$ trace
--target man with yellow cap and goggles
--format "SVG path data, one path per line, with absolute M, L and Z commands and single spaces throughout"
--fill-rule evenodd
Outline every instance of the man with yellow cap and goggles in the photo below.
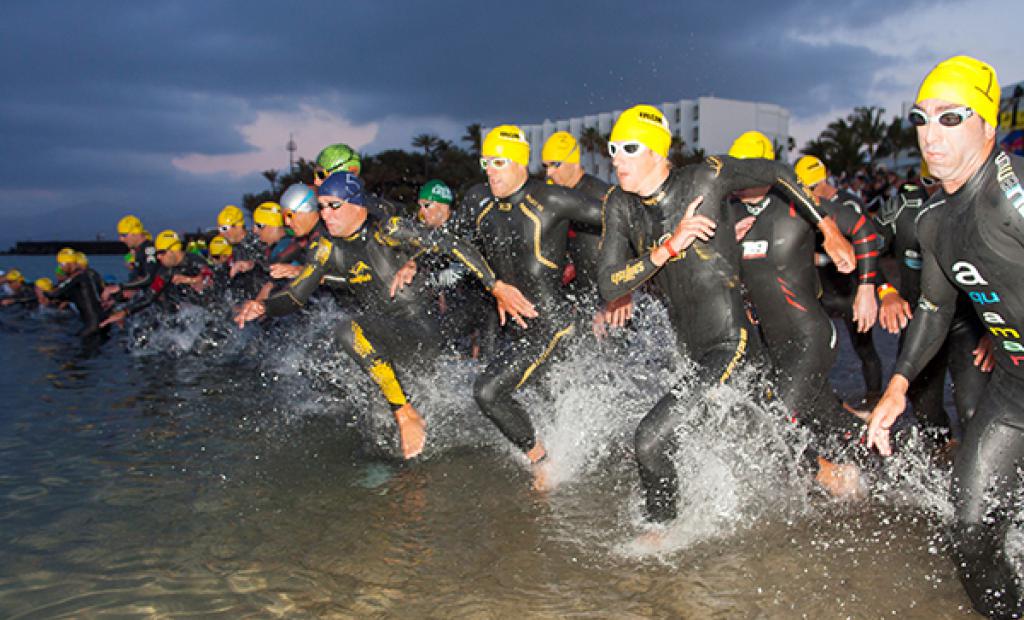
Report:
M 477 245 L 500 280 L 515 284 L 535 306 L 530 312 L 512 315 L 519 326 L 526 327 L 525 318 L 533 318 L 528 329 L 517 331 L 511 347 L 499 352 L 474 383 L 474 395 L 483 413 L 535 464 L 545 457 L 545 450 L 537 437 L 528 412 L 513 396 L 517 390 L 552 364 L 549 358 L 563 349 L 574 328 L 569 302 L 562 284 L 569 222 L 600 225 L 600 202 L 579 193 L 529 177 L 530 146 L 521 129 L 512 125 L 500 125 L 488 132 L 481 145 L 481 166 L 486 175 L 486 183 L 472 187 L 461 200 L 460 211 L 473 220 Z M 537 486 L 544 486 L 543 468 L 534 467 Z M 506 309 L 499 303 L 502 323 Z
M 578 142 L 572 134 L 564 131 L 555 132 L 545 143 L 542 152 L 542 164 L 549 182 L 580 192 L 594 200 L 603 201 L 611 186 L 597 177 L 585 172 L 580 162 L 580 150 Z M 584 305 L 600 309 L 594 316 L 593 326 L 597 335 L 604 335 L 606 314 L 597 289 L 597 268 L 601 230 L 599 226 L 590 227 L 571 223 L 568 244 L 571 261 L 572 287 L 576 296 L 581 297 Z M 610 322 L 617 327 L 623 326 L 631 314 L 631 297 L 616 306 L 616 310 L 609 315 Z
M 988 382 L 993 363 L 987 331 L 965 296 L 960 296 L 942 351 L 933 358 L 913 382 L 908 395 L 915 417 L 923 429 L 948 451 L 955 447 L 967 420 L 971 419 Z M 914 182 L 904 182 L 898 188 L 897 193 L 884 203 L 875 215 L 875 221 L 886 242 L 886 252 L 898 261 L 899 289 L 884 278 L 877 289 L 880 302 L 879 323 L 888 332 L 899 335 L 915 314 L 909 300 L 916 301 L 920 296 L 922 261 L 917 222 L 930 196 L 939 190 L 937 182 L 925 187 Z M 956 416 L 950 416 L 945 407 L 945 390 L 947 371 L 951 375 Z M 990 354 L 974 363 L 978 350 L 988 350 Z M 922 180 L 927 177 L 927 167 L 923 168 Z M 901 348 L 905 339 L 900 338 Z
M 802 452 L 819 485 L 839 497 L 860 493 L 859 469 L 853 464 L 836 464 L 849 459 L 862 425 L 834 393 L 828 379 L 838 352 L 833 324 L 819 297 L 819 277 L 815 265 L 816 228 L 792 208 L 793 201 L 773 186 L 759 186 L 736 191 L 729 200 L 737 220 L 737 236 L 741 241 L 740 276 L 758 320 L 760 335 L 774 370 L 774 387 L 795 422 L 812 432 L 812 440 Z M 877 275 L 879 236 L 864 214 L 826 199 L 818 207 L 834 219 L 856 248 L 857 281 L 861 282 L 856 308 L 864 330 L 871 328 L 877 311 L 873 283 Z M 760 132 L 748 131 L 735 140 L 729 152 L 731 157 L 744 160 L 775 160 L 773 142 Z
M 0 300 L 0 305 L 7 306 L 17 304 L 24 304 L 34 300 L 35 296 L 31 289 L 25 286 L 25 278 L 18 269 L 10 269 L 4 276 L 4 282 L 7 286 L 9 292 L 7 296 Z
M 261 253 L 257 236 L 246 229 L 244 215 L 241 209 L 233 205 L 227 205 L 218 214 L 217 221 L 219 234 L 229 243 L 233 246 L 233 255 L 230 274 L 233 279 L 237 274 L 251 271 L 256 265 Z
M 127 246 L 132 258 L 130 265 L 131 270 L 127 281 L 119 284 L 105 285 L 102 290 L 101 299 L 105 304 L 109 303 L 114 299 L 124 301 L 133 295 L 135 291 L 147 288 L 151 283 L 159 267 L 151 237 L 145 229 L 140 219 L 134 215 L 126 215 L 119 220 L 117 227 L 118 239 Z
M 101 327 L 100 323 L 105 314 L 100 296 L 104 283 L 99 273 L 88 267 L 88 262 L 84 254 L 71 248 L 62 248 L 55 257 L 60 269 L 67 277 L 51 290 L 42 292 L 49 300 L 60 302 L 70 302 L 78 312 L 83 325 L 77 335 L 85 337 L 94 335 Z
M 679 486 L 672 458 L 680 411 L 702 412 L 705 390 L 726 381 L 749 359 L 755 344 L 747 319 L 739 284 L 739 252 L 733 228 L 735 220 L 724 199 L 732 192 L 751 187 L 776 185 L 790 197 L 797 212 L 824 231 L 828 245 L 849 271 L 854 267 L 852 248 L 832 222 L 800 187 L 790 167 L 765 159 L 737 159 L 730 157 L 709 157 L 706 161 L 673 170 L 668 158 L 672 135 L 668 121 L 660 110 L 650 105 L 637 105 L 623 112 L 614 124 L 608 147 L 620 185 L 611 191 L 605 203 L 601 258 L 598 279 L 602 296 L 607 302 L 626 295 L 648 280 L 655 280 L 666 302 L 681 353 L 696 361 L 698 372 L 696 389 L 670 390 L 643 419 L 635 435 L 635 451 L 646 496 L 647 518 L 660 524 L 675 519 Z M 682 404 L 677 394 L 693 394 Z
M 232 258 L 232 246 L 222 236 L 218 235 L 212 238 L 208 245 L 208 249 L 210 257 L 210 261 L 215 264 L 225 264 Z
M 149 288 L 143 290 L 101 323 L 102 327 L 121 320 L 157 302 L 167 311 L 176 311 L 183 302 L 197 304 L 202 300 L 202 295 L 212 284 L 213 272 L 206 260 L 199 256 L 185 251 L 183 239 L 174 230 L 164 230 L 154 239 L 154 245 L 161 267 Z
M 837 188 L 830 183 L 826 166 L 816 156 L 804 155 L 793 165 L 797 177 L 820 200 L 828 204 L 842 231 L 853 240 L 857 253 L 858 266 L 855 274 L 845 274 L 838 271 L 825 254 L 819 251 L 815 255 L 821 286 L 820 302 L 831 316 L 842 319 L 854 350 L 860 359 L 865 388 L 863 400 L 855 406 L 857 410 L 871 408 L 881 395 L 882 379 L 881 359 L 874 345 L 871 329 L 878 317 L 878 303 L 875 298 L 875 284 L 881 272 L 877 264 L 882 243 L 862 200 L 851 191 Z M 869 278 L 872 272 L 878 275 Z
M 1020 275 L 1024 259 L 1024 189 L 1019 181 L 1024 171 L 1024 159 L 1002 153 L 995 144 L 1001 90 L 993 67 L 969 56 L 955 56 L 936 65 L 924 78 L 908 116 L 916 130 L 922 158 L 943 189 L 931 197 L 916 221 L 922 258 L 921 293 L 888 386 L 870 420 L 867 441 L 884 455 L 891 454 L 889 431 L 904 410 L 908 387 L 940 348 L 951 325 L 959 293 L 965 293 L 992 340 L 996 365 L 987 389 L 969 423 L 954 462 L 952 492 L 954 523 L 950 531 L 953 563 L 976 610 L 991 617 L 1007 618 L 1024 616 L 1021 583 L 1005 543 L 1020 487 L 1018 472 L 1024 458 L 1024 280 Z

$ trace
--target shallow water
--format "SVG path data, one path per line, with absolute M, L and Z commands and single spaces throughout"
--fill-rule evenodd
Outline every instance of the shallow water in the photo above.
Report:
M 471 362 L 447 360 L 415 386 L 430 427 L 432 442 L 424 458 L 409 464 L 397 463 L 387 413 L 370 388 L 331 348 L 310 343 L 327 328 L 334 311 L 325 303 L 306 327 L 286 326 L 283 333 L 235 332 L 205 344 L 199 311 L 187 326 L 163 326 L 139 348 L 119 335 L 94 356 L 80 350 L 69 336 L 76 322 L 47 315 L 0 314 L 0 389 L 7 404 L 0 419 L 0 616 L 7 618 L 94 617 L 363 617 L 855 618 L 953 618 L 972 614 L 942 545 L 943 491 L 911 462 L 905 487 L 876 492 L 868 502 L 837 505 L 814 490 L 776 443 L 792 431 L 768 421 L 751 427 L 723 414 L 714 427 L 689 430 L 701 447 L 679 458 L 688 488 L 679 522 L 667 532 L 665 551 L 650 554 L 633 542 L 641 530 L 640 491 L 628 441 L 637 421 L 673 378 L 678 361 L 666 354 L 664 317 L 650 307 L 640 312 L 642 330 L 630 337 L 631 358 L 601 356 L 593 345 L 581 345 L 550 383 L 554 405 L 532 392 L 526 395 L 550 450 L 554 492 L 534 493 L 524 463 L 475 410 L 468 392 L 476 369 Z M 860 391 L 847 347 L 835 377 L 849 397 Z M 891 356 L 892 339 L 879 339 Z

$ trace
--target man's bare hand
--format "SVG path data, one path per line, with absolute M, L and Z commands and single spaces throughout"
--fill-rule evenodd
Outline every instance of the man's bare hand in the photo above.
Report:
M 756 217 L 751 215 L 743 218 L 738 221 L 735 226 L 736 240 L 738 242 L 742 240 L 753 226 L 756 221 Z
M 506 315 L 511 316 L 521 327 L 526 328 L 527 324 L 523 318 L 536 318 L 538 314 L 533 304 L 515 287 L 498 280 L 491 291 L 496 300 L 501 325 L 506 324 Z
M 249 300 L 244 303 L 235 317 L 236 324 L 242 329 L 247 322 L 258 319 L 266 314 L 266 307 L 263 302 L 255 300 Z
M 871 284 L 861 284 L 858 287 L 853 304 L 853 319 L 857 326 L 857 332 L 864 333 L 870 331 L 877 319 L 878 313 L 878 307 L 875 295 L 875 287 Z
M 856 265 L 856 258 L 852 245 L 841 233 L 833 218 L 830 216 L 823 219 L 818 226 L 824 236 L 823 248 L 831 259 L 840 273 L 851 273 Z
M 270 274 L 273 279 L 293 279 L 299 275 L 302 271 L 303 267 L 299 265 L 295 265 L 281 263 L 271 265 L 270 270 Z
M 417 272 L 417 266 L 415 260 L 409 260 L 397 271 L 392 281 L 390 288 L 390 296 L 394 298 L 398 291 L 402 289 L 407 285 L 411 283 Z
M 888 293 L 881 301 L 879 312 L 879 322 L 882 328 L 892 334 L 897 334 L 907 326 L 913 315 L 909 303 L 901 297 L 899 293 Z

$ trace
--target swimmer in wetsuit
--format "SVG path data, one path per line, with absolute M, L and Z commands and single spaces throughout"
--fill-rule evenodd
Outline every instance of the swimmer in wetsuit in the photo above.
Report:
M 604 300 L 618 299 L 652 278 L 663 293 L 681 352 L 697 364 L 695 399 L 700 399 L 707 388 L 726 382 L 751 355 L 750 329 L 744 308 L 739 277 L 739 251 L 734 232 L 735 218 L 723 199 L 731 192 L 749 187 L 776 185 L 792 200 L 797 211 L 825 232 L 826 246 L 843 269 L 854 269 L 853 251 L 832 220 L 819 211 L 813 200 L 801 190 L 790 168 L 769 160 L 738 160 L 728 157 L 711 157 L 699 164 L 673 169 L 667 159 L 671 138 L 668 122 L 658 108 L 639 104 L 623 113 L 614 126 L 609 147 L 621 186 L 612 191 L 605 204 L 599 282 Z M 672 456 L 675 450 L 675 428 L 681 421 L 677 411 L 697 408 L 700 403 L 680 404 L 674 390 L 664 395 L 639 424 L 635 437 L 636 456 L 645 493 L 648 519 L 661 523 L 675 518 L 679 487 Z
M 173 230 L 164 230 L 153 241 L 160 267 L 150 286 L 133 297 L 104 320 L 100 325 L 101 327 L 117 322 L 150 306 L 156 304 L 165 311 L 176 312 L 182 303 L 200 303 L 205 292 L 210 289 L 213 282 L 213 272 L 208 263 L 201 256 L 184 252 L 182 238 Z
M 515 315 L 529 306 L 518 292 L 495 279 L 489 267 L 469 245 L 441 235 L 425 233 L 411 222 L 395 217 L 384 220 L 365 206 L 369 202 L 358 177 L 344 170 L 333 174 L 321 185 L 318 198 L 322 217 L 331 236 L 320 238 L 310 249 L 307 262 L 299 276 L 285 289 L 272 295 L 265 301 L 252 300 L 243 305 L 236 318 L 239 327 L 262 316 L 282 316 L 303 307 L 322 282 L 332 287 L 348 289 L 355 298 L 358 310 L 355 316 L 341 321 L 336 330 L 337 339 L 349 355 L 377 384 L 396 417 L 404 458 L 412 458 L 422 451 L 425 441 L 424 422 L 408 399 L 396 368 L 396 362 L 415 367 L 433 362 L 440 347 L 439 331 L 421 286 L 393 287 L 394 278 L 410 257 L 398 250 L 402 245 L 415 250 L 446 252 L 463 262 L 500 301 Z
M 820 285 L 814 259 L 815 230 L 809 222 L 798 215 L 793 202 L 771 186 L 748 188 L 736 193 L 737 200 L 731 201 L 739 219 L 738 237 L 742 231 L 741 277 L 756 312 L 759 330 L 773 366 L 776 387 L 795 421 L 811 429 L 822 446 L 812 451 L 820 468 L 817 481 L 834 495 L 841 496 L 858 490 L 854 484 L 842 485 L 857 473 L 853 466 L 838 469 L 823 461 L 824 456 L 835 460 L 860 434 L 862 422 L 846 411 L 827 379 L 837 355 L 836 331 L 819 299 Z M 869 310 L 874 311 L 874 279 L 877 273 L 879 236 L 865 217 L 842 209 L 831 200 L 820 203 L 822 212 L 833 217 L 856 249 L 857 280 L 865 283 Z M 775 156 L 771 141 L 760 132 L 747 132 L 732 144 L 728 155 L 740 159 L 763 158 L 773 160 Z
M 24 276 L 16 269 L 12 269 L 4 274 L 3 282 L 6 284 L 9 291 L 8 295 L 0 299 L 0 306 L 24 305 L 33 302 L 35 298 L 34 290 L 26 285 Z
M 846 274 L 839 272 L 824 253 L 819 252 L 815 254 L 822 289 L 820 302 L 830 316 L 841 319 L 845 324 L 848 337 L 861 363 L 861 369 L 866 391 L 862 400 L 863 408 L 869 408 L 876 403 L 881 394 L 882 371 L 881 360 L 875 347 L 871 329 L 877 319 L 877 304 L 875 300 L 875 278 L 865 279 L 862 274 Z M 845 234 L 870 224 L 870 219 L 860 197 L 850 191 L 835 188 L 827 180 L 827 169 L 817 157 L 804 156 L 794 165 L 798 179 L 811 190 L 816 197 L 833 205 L 832 211 Z M 844 222 L 851 222 L 854 228 L 844 227 Z
M 512 125 L 501 125 L 490 131 L 483 142 L 481 164 L 487 176 L 487 184 L 472 187 L 461 202 L 460 215 L 472 218 L 472 239 L 500 279 L 517 287 L 536 306 L 537 314 L 525 329 L 517 330 L 500 348 L 474 383 L 474 397 L 481 410 L 515 446 L 524 452 L 531 463 L 536 464 L 546 455 L 527 411 L 515 398 L 515 392 L 546 369 L 551 356 L 557 354 L 574 330 L 574 322 L 562 283 L 569 223 L 600 224 L 600 203 L 578 192 L 530 178 L 528 172 L 530 146 L 521 130 Z M 542 469 L 535 468 L 535 485 L 542 489 L 546 484 Z
M 909 386 L 908 395 L 916 418 L 926 428 L 941 431 L 939 441 L 950 440 L 962 434 L 962 429 L 971 417 L 988 381 L 994 362 L 991 356 L 991 342 L 965 294 L 960 293 L 950 331 L 943 346 Z M 916 302 L 920 294 L 921 250 L 917 230 L 917 219 L 930 195 L 939 189 L 938 182 L 930 178 L 924 165 L 921 177 L 924 187 L 911 183 L 902 184 L 897 194 L 878 211 L 876 219 L 885 238 L 888 252 L 899 261 L 899 289 L 888 282 L 880 285 L 878 295 L 881 302 L 880 325 L 890 333 L 901 334 L 901 349 L 904 341 L 902 332 L 912 315 L 910 301 Z M 947 368 L 952 376 L 954 401 L 957 413 L 955 427 L 944 406 L 944 390 Z
M 950 533 L 955 568 L 977 611 L 994 618 L 1019 618 L 1024 613 L 1021 582 L 1004 546 L 1020 492 L 1019 471 L 1024 465 L 1024 281 L 1020 276 L 1024 258 L 1024 191 L 1019 180 L 1024 173 L 1024 160 L 997 150 L 995 142 L 1000 92 L 994 69 L 982 61 L 959 55 L 937 65 L 923 80 L 908 119 L 916 126 L 921 153 L 932 175 L 940 181 L 943 190 L 932 196 L 916 220 L 922 253 L 921 292 L 890 382 L 870 420 L 867 442 L 885 456 L 891 453 L 888 433 L 905 408 L 908 386 L 942 346 L 955 312 L 958 292 L 965 292 L 992 338 L 996 367 L 965 433 L 963 443 L 955 455 L 951 489 L 955 517 Z
M 612 303 L 612 311 L 606 312 L 600 299 L 597 277 L 597 270 L 600 253 L 601 227 L 578 223 L 570 223 L 568 248 L 573 270 L 573 278 L 569 285 L 578 303 L 589 315 L 593 314 L 593 328 L 596 335 L 601 336 L 606 333 L 606 323 L 620 328 L 631 317 L 632 311 L 631 295 Z M 592 200 L 602 202 L 611 189 L 611 185 L 592 175 L 585 172 L 580 162 L 580 150 L 577 140 L 567 132 L 561 131 L 553 134 L 546 142 L 542 151 L 542 164 L 549 182 L 580 192 Z
M 126 215 L 117 223 L 118 239 L 127 246 L 132 257 L 130 274 L 128 280 L 124 283 L 105 286 L 102 290 L 101 299 L 105 305 L 109 305 L 115 299 L 123 302 L 136 291 L 144 290 L 150 286 L 159 266 L 152 241 L 139 218 L 133 215 Z
M 83 338 L 95 337 L 103 331 L 105 313 L 102 307 L 101 299 L 104 283 L 101 276 L 89 267 L 85 255 L 70 248 L 63 248 L 57 255 L 56 259 L 60 268 L 68 277 L 57 286 L 45 294 L 48 299 L 57 302 L 69 302 L 74 305 L 82 322 L 82 328 L 75 334 Z

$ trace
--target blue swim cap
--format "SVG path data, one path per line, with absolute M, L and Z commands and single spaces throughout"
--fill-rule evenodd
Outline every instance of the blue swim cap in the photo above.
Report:
M 318 189 L 318 196 L 332 196 L 346 202 L 361 206 L 366 206 L 366 200 L 363 183 L 358 176 L 347 171 L 340 170 L 328 177 Z

